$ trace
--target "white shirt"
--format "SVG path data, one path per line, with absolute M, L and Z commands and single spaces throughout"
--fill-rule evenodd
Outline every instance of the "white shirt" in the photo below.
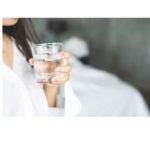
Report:
M 14 43 L 14 58 L 13 71 L 4 64 L 3 67 L 3 94 L 4 100 L 3 111 L 5 116 L 148 116 L 149 112 L 147 107 L 141 95 L 135 88 L 128 84 L 122 81 L 117 77 L 109 73 L 81 64 L 74 56 L 71 60 L 71 64 L 73 65 L 73 71 L 71 76 L 70 85 L 68 82 L 62 87 L 60 92 L 57 98 L 57 108 L 48 108 L 47 101 L 43 89 L 42 85 L 36 83 L 33 69 L 31 67 L 26 61 L 23 55 L 19 51 Z M 72 91 L 71 85 L 74 89 Z
M 78 99 L 74 94 L 68 82 L 62 87 L 60 88 L 60 92 L 57 97 L 57 103 L 56 101 L 57 106 L 56 108 L 52 108 L 48 107 L 48 106 L 45 94 L 42 85 L 37 83 L 35 78 L 33 69 L 31 67 L 27 62 L 24 57 L 20 52 L 15 44 L 13 44 L 14 55 L 13 70 L 10 69 L 7 65 L 3 64 L 3 100 L 3 111 L 5 116 L 33 116 L 31 115 L 38 116 L 76 116 L 80 110 L 81 108 L 80 103 Z M 65 99 L 65 104 L 64 102 Z M 31 107 L 31 112 L 30 110 Z

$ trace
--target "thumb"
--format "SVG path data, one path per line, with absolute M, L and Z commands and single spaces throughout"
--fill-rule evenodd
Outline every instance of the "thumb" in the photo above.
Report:
M 29 64 L 32 65 L 34 65 L 34 61 L 33 58 L 30 58 L 29 60 Z

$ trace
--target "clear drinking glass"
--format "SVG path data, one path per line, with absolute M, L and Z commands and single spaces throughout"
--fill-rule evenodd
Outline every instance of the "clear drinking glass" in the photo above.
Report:
M 56 73 L 54 72 L 55 68 L 62 65 L 63 63 L 63 59 L 59 54 L 59 52 L 61 52 L 63 47 L 63 43 L 45 43 L 41 44 L 35 44 L 34 47 L 34 51 L 33 55 L 34 61 L 34 69 L 36 80 L 40 82 L 50 82 L 53 77 L 57 77 L 58 78 L 62 76 L 62 73 Z

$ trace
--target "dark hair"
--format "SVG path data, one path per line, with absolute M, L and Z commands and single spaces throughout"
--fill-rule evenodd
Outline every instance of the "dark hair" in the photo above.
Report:
M 3 26 L 3 32 L 10 36 L 14 38 L 17 46 L 19 50 L 25 57 L 27 61 L 32 57 L 32 53 L 29 43 L 29 41 L 34 43 L 39 42 L 38 36 L 37 35 L 32 24 L 32 23 L 31 19 L 27 18 L 20 18 L 16 24 L 12 26 Z

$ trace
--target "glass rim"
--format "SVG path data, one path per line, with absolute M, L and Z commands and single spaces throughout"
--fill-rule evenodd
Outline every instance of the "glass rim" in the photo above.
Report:
M 48 46 L 51 45 L 49 46 L 54 45 L 59 45 L 63 46 L 63 43 L 59 42 L 53 42 L 49 43 L 38 43 L 33 45 L 36 46 Z

